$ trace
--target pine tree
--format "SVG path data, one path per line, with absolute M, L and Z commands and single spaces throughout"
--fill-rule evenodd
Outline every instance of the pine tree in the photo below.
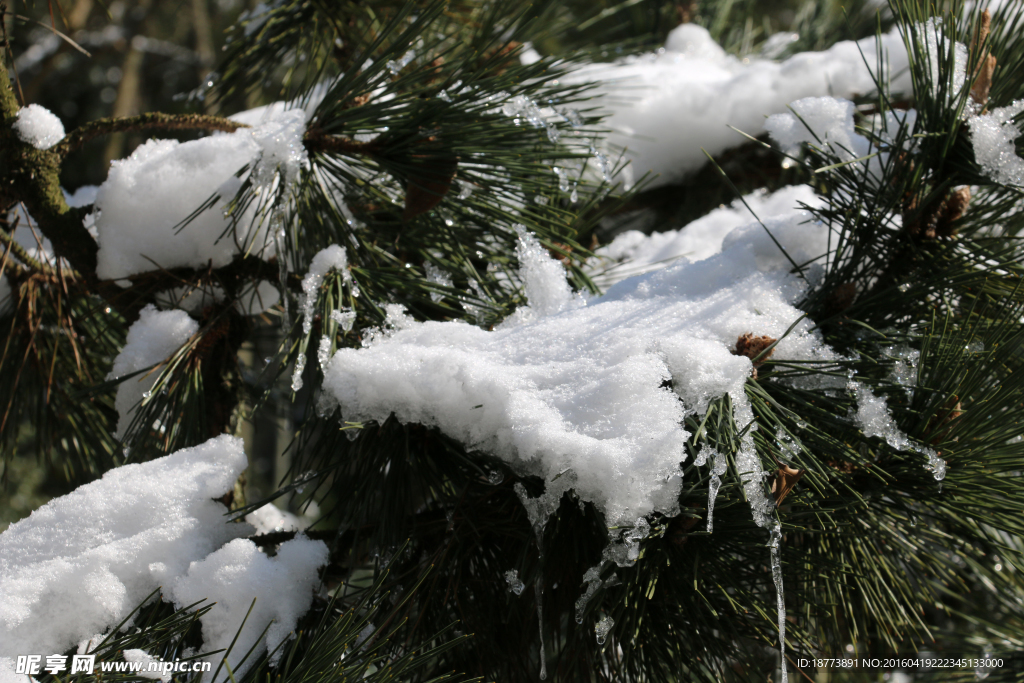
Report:
M 24 98 L 20 77 L 0 82 L 0 188 L 7 336 L 0 362 L 1 431 L 6 485 L 28 452 L 81 489 L 0 535 L 0 615 L 26 633 L 56 634 L 108 597 L 102 632 L 51 636 L 104 662 L 199 660 L 215 649 L 215 680 L 305 682 L 329 678 L 384 680 L 876 680 L 880 669 L 836 670 L 800 662 L 817 657 L 933 656 L 984 660 L 917 672 L 918 680 L 1016 680 L 1022 667 L 1021 542 L 1022 360 L 1021 161 L 1014 148 L 1024 80 L 1020 2 L 996 7 L 897 0 L 881 13 L 870 3 L 746 3 L 411 2 L 339 3 L 284 0 L 243 13 L 230 30 L 217 71 L 177 111 L 95 119 L 66 132 Z M 630 152 L 608 142 L 607 64 L 625 54 L 647 55 L 674 36 L 709 36 L 736 55 L 775 61 L 856 38 L 875 80 L 852 101 L 799 99 L 767 121 L 768 134 L 739 137 L 667 181 L 627 170 Z M 169 489 L 151 499 L 206 520 L 208 529 L 176 531 L 194 553 L 177 574 L 151 564 L 135 568 L 162 578 L 128 609 L 108 588 L 131 584 L 108 559 L 88 560 L 82 601 L 65 608 L 27 578 L 62 550 L 24 544 L 62 538 L 71 522 L 115 537 L 133 515 L 163 521 L 132 485 L 163 472 Z M 812 201 L 718 238 L 717 254 L 673 267 L 607 248 L 624 229 L 678 230 L 738 196 L 755 215 L 766 191 L 803 184 Z M 61 184 L 84 144 L 117 135 L 161 135 L 192 134 L 191 144 L 149 142 L 114 168 L 93 201 L 66 196 Z M 287 476 L 262 494 L 226 463 L 242 451 L 228 436 L 280 422 L 288 427 Z M 615 471 L 615 456 L 660 454 L 659 438 L 679 456 L 670 467 Z M 633 375 L 600 355 L 643 327 Z M 87 490 L 136 502 L 93 501 L 95 516 L 77 519 Z M 688 326 L 640 307 L 651 290 Z M 243 597 L 248 568 L 265 583 L 255 602 Z M 23 47 L 5 33 L 1 58 L 8 69 Z M 211 522 L 205 487 L 215 487 L 222 521 Z M 273 502 L 312 522 L 300 532 Z M 886 71 L 899 49 L 906 54 L 906 71 Z M 725 313 L 765 323 L 735 329 Z M 196 594 L 221 580 L 223 595 Z M 577 343 L 577 357 L 549 355 Z

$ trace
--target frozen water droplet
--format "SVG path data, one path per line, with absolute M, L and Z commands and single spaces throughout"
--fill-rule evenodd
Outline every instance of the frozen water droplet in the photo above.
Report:
M 150 399 L 152 395 L 152 391 L 145 391 L 142 395 L 142 399 L 146 400 Z
M 505 572 L 504 577 L 508 585 L 508 590 L 518 596 L 521 595 L 526 586 L 520 579 L 517 570 L 513 569 Z
M 504 473 L 499 470 L 493 470 L 488 473 L 488 482 L 493 485 L 498 485 L 502 483 L 504 479 Z
M 570 201 L 573 203 L 577 203 L 579 199 L 578 194 L 577 188 L 574 186 L 572 190 L 572 192 L 570 196 Z
M 292 377 L 291 386 L 292 391 L 297 392 L 303 387 L 303 382 L 302 375 L 305 367 L 306 359 L 304 353 L 299 353 L 297 356 Z
M 595 626 L 595 632 L 598 644 L 604 644 L 608 634 L 614 625 L 614 621 L 612 617 L 604 614 Z
M 984 352 L 985 346 L 983 342 L 979 340 L 972 340 L 966 347 L 966 351 L 972 354 L 976 354 Z
M 898 290 L 902 293 L 906 293 L 907 292 L 911 289 L 911 285 L 908 283 L 903 283 L 898 286 Z

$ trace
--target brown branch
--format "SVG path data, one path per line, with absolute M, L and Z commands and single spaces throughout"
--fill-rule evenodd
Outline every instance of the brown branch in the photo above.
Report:
M 62 157 L 94 138 L 120 132 L 152 130 L 194 130 L 232 132 L 250 126 L 223 117 L 195 114 L 168 114 L 155 112 L 133 116 L 98 119 L 83 125 L 67 134 L 54 148 Z
M 351 155 L 371 155 L 379 152 L 379 145 L 377 140 L 362 142 L 338 136 L 328 135 L 317 129 L 311 129 L 304 135 L 304 145 L 309 153 L 326 152 Z

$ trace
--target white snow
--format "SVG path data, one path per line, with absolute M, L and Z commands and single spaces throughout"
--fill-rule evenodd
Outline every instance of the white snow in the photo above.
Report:
M 847 390 L 855 394 L 858 406 L 857 410 L 852 417 L 866 437 L 882 437 L 890 447 L 896 450 L 912 450 L 925 455 L 928 459 L 925 469 L 932 473 L 934 478 L 940 482 L 945 478 L 947 465 L 935 450 L 915 443 L 904 433 L 900 430 L 893 419 L 885 398 L 876 396 L 868 387 L 858 382 L 849 381 Z
M 182 346 L 198 329 L 198 323 L 182 310 L 159 311 L 152 305 L 147 305 L 140 313 L 139 319 L 129 328 L 124 346 L 114 361 L 108 380 L 115 379 L 163 362 Z M 149 372 L 130 378 L 119 384 L 115 404 L 119 417 L 116 436 L 122 438 L 133 420 L 137 407 L 148 395 L 159 374 L 159 367 Z
M 901 36 L 895 31 L 882 36 L 878 45 L 875 38 L 841 42 L 824 51 L 800 53 L 780 62 L 754 57 L 739 59 L 726 54 L 702 27 L 686 23 L 672 31 L 663 50 L 609 64 L 592 64 L 571 74 L 566 81 L 600 80 L 598 103 L 612 115 L 603 123 L 613 131 L 610 140 L 612 149 L 626 148 L 633 175 L 638 178 L 649 170 L 661 176 L 651 186 L 666 183 L 702 166 L 707 159 L 701 148 L 714 155 L 746 141 L 728 126 L 733 126 L 752 136 L 764 132 L 765 116 L 786 111 L 787 104 L 806 97 L 832 96 L 849 98 L 876 90 L 872 76 L 879 47 L 887 59 L 886 73 L 891 75 L 893 92 L 911 91 L 906 52 Z
M 247 463 L 241 440 L 224 436 L 143 464 L 127 465 L 107 472 L 102 478 L 48 503 L 0 534 L 0 656 L 13 657 L 20 654 L 64 652 L 92 634 L 105 631 L 120 622 L 151 592 L 185 573 L 191 562 L 203 558 L 233 538 L 253 532 L 247 524 L 225 524 L 225 507 L 214 500 L 230 490 Z
M 692 261 L 702 260 L 721 252 L 723 238 L 733 229 L 745 225 L 758 218 L 763 220 L 788 215 L 800 215 L 806 220 L 812 219 L 810 214 L 800 206 L 820 207 L 824 202 L 808 185 L 785 187 L 773 193 L 757 191 L 734 201 L 731 206 L 718 208 L 679 229 L 648 235 L 636 230 L 630 230 L 619 235 L 609 244 L 598 249 L 595 256 L 586 266 L 587 273 L 603 288 L 628 277 L 666 266 L 682 256 Z
M 312 259 L 308 270 L 302 281 L 302 293 L 300 297 L 300 307 L 303 317 L 303 334 L 308 336 L 311 332 L 314 315 L 314 308 L 324 276 L 331 270 L 335 270 L 342 274 L 344 282 L 352 286 L 351 276 L 348 270 L 347 253 L 345 248 L 337 245 L 332 245 L 316 253 Z M 297 356 L 293 372 L 291 386 L 293 391 L 299 391 L 303 385 L 302 375 L 305 367 L 306 359 L 304 352 L 300 352 Z
M 148 667 L 152 663 L 161 661 L 143 650 L 137 649 L 127 649 L 123 651 L 123 656 L 126 662 L 133 663 L 140 663 L 142 667 L 138 674 L 140 677 L 158 680 L 167 681 L 171 680 L 171 672 L 164 673 L 161 671 L 149 671 Z
M 328 551 L 325 543 L 300 536 L 280 545 L 274 558 L 268 557 L 252 542 L 246 539 L 236 539 L 201 560 L 191 562 L 186 575 L 175 578 L 171 588 L 174 602 L 179 609 L 203 599 L 215 599 L 217 604 L 201 618 L 204 650 L 229 648 L 245 619 L 244 625 L 230 653 L 219 653 L 209 657 L 214 670 L 204 676 L 204 681 L 211 681 L 221 659 L 226 657 L 235 678 L 243 676 L 264 651 L 272 652 L 271 662 L 276 662 L 284 652 L 280 647 L 292 634 L 298 620 L 311 606 L 314 590 L 319 583 L 317 569 L 327 563 Z M 221 668 L 217 681 L 229 681 L 227 669 Z M 255 645 L 254 653 L 242 663 L 242 657 Z M 269 623 L 265 638 L 260 638 Z M 246 619 L 251 605 L 253 610 Z
M 1024 100 L 1018 100 L 1005 107 L 994 109 L 986 114 L 969 118 L 968 123 L 976 161 L 985 173 L 994 181 L 1002 184 L 1019 186 L 1024 185 L 1024 160 L 1017 156 L 1014 142 L 1022 133 L 1012 119 L 1024 110 Z
M 301 110 L 290 110 L 255 127 L 183 143 L 171 140 L 151 140 L 137 148 L 129 158 L 113 162 L 107 179 L 100 187 L 95 201 L 99 248 L 97 274 L 103 279 L 118 279 L 159 268 L 225 266 L 239 253 L 253 253 L 269 259 L 276 249 L 266 221 L 258 219 L 252 206 L 239 216 L 233 230 L 226 206 L 240 188 L 242 179 L 234 175 L 249 163 L 255 166 L 254 182 L 262 188 L 262 194 L 279 191 L 275 171 L 282 171 L 287 189 L 305 163 L 305 151 L 301 142 L 306 117 Z M 186 226 L 178 225 L 215 193 L 221 198 Z
M 741 387 L 752 370 L 749 359 L 730 353 L 740 335 L 750 333 L 778 338 L 802 315 L 793 306 L 806 288 L 760 224 L 735 229 L 723 242 L 722 253 L 694 264 L 683 258 L 666 269 L 620 282 L 600 298 L 486 331 L 461 322 L 410 323 L 364 349 L 341 349 L 326 367 L 324 390 L 340 404 L 345 421 L 385 420 L 393 411 L 400 421 L 436 426 L 468 447 L 498 455 L 520 472 L 542 476 L 549 487 L 543 498 L 523 500 L 536 523 L 542 523 L 566 487 L 604 510 L 609 525 L 629 523 L 655 510 L 675 512 L 687 433 L 680 424 L 686 412 L 703 412 L 712 398 L 729 393 L 740 428 L 754 418 Z M 825 253 L 827 228 L 790 216 L 765 222 L 797 262 L 801 263 Z M 770 503 L 762 492 L 759 464 L 749 434 L 736 455 L 738 471 L 745 472 L 746 492 L 760 524 Z M 831 359 L 805 318 L 776 348 L 775 358 Z M 661 385 L 671 378 L 675 392 Z M 529 238 L 520 247 L 529 252 Z
M 296 531 L 304 529 L 307 525 L 303 520 L 290 512 L 281 510 L 271 502 L 246 515 L 245 521 L 254 527 L 257 534 L 265 534 L 284 531 Z
M 49 149 L 59 142 L 65 135 L 63 124 L 57 116 L 42 106 L 34 104 L 19 109 L 13 128 L 21 140 L 40 150 Z

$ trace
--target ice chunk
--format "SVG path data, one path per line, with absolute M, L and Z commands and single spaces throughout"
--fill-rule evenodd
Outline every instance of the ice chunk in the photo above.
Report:
M 504 576 L 505 580 L 508 584 L 508 590 L 518 596 L 522 593 L 525 588 L 525 584 L 520 579 L 517 570 L 513 569 L 505 572 Z
M 1020 135 L 1021 131 L 1012 119 L 1024 110 L 1024 100 L 1018 100 L 1005 107 L 994 109 L 985 115 L 969 118 L 968 123 L 976 161 L 981 168 L 993 181 L 1007 185 L 1024 185 L 1024 160 L 1017 156 L 1014 142 Z
M 108 380 L 119 378 L 165 361 L 198 331 L 198 323 L 182 310 L 159 311 L 152 305 L 147 305 L 140 313 L 139 318 L 128 330 L 125 345 L 114 361 Z M 159 374 L 159 367 L 151 371 L 119 383 L 115 403 L 119 416 L 116 434 L 118 438 L 123 438 L 133 419 L 137 408 L 153 386 Z
M 319 583 L 318 568 L 328 563 L 328 550 L 324 542 L 299 536 L 280 545 L 274 558 L 267 557 L 251 540 L 236 539 L 203 559 L 191 563 L 186 574 L 174 580 L 170 593 L 178 609 L 201 600 L 217 601 L 212 609 L 201 617 L 204 650 L 227 649 L 239 634 L 230 653 L 223 652 L 209 656 L 215 672 L 222 658 L 226 657 L 236 679 L 244 675 L 265 651 L 272 652 L 271 663 L 276 664 L 283 653 L 282 644 L 291 637 L 298 620 L 311 606 L 314 590 Z M 216 681 L 229 681 L 227 669 L 222 667 Z M 254 652 L 242 663 L 242 657 L 255 646 Z M 214 672 L 204 675 L 204 681 L 212 681 Z
M 595 633 L 598 644 L 604 644 L 608 635 L 615 623 L 613 618 L 608 615 L 604 615 L 595 625 Z
M 225 507 L 214 500 L 233 488 L 235 480 L 247 464 L 240 440 L 225 435 L 152 461 L 120 467 L 62 497 L 54 499 L 0 534 L 0 656 L 61 652 L 72 648 L 84 638 L 117 625 L 149 594 L 185 572 L 191 562 L 203 558 L 229 540 L 253 532 L 248 524 L 225 524 Z
M 13 128 L 23 142 L 30 144 L 37 149 L 44 150 L 52 147 L 65 137 L 65 131 L 63 125 L 59 118 L 47 109 L 37 104 L 31 104 L 20 109 L 17 113 Z
M 255 182 L 264 187 L 269 187 L 278 172 L 282 177 L 286 193 L 298 178 L 300 171 L 308 166 L 308 155 L 302 140 L 305 133 L 306 113 L 300 109 L 291 109 L 254 128 L 252 134 L 261 151 L 253 176 Z

